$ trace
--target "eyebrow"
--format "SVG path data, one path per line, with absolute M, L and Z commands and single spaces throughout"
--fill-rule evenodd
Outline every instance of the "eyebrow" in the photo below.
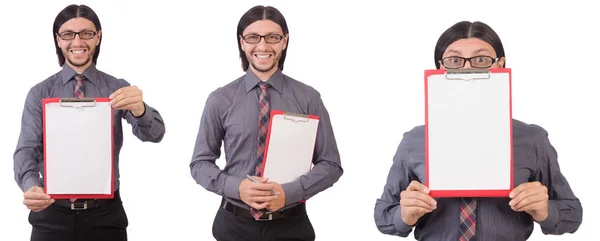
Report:
M 486 52 L 489 50 L 485 48 L 482 48 L 472 52 L 472 55 L 474 55 L 478 54 L 482 52 Z M 461 55 L 461 52 L 456 50 L 451 49 L 447 51 L 447 54 L 454 54 Z

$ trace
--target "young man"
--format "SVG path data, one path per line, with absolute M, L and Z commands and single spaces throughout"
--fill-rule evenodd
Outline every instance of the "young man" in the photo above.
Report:
M 53 25 L 53 37 L 61 70 L 31 88 L 27 96 L 22 117 L 21 130 L 14 158 L 15 181 L 24 192 L 24 204 L 31 210 L 29 218 L 32 228 L 31 240 L 36 241 L 115 240 L 127 240 L 126 230 L 128 222 L 119 194 L 119 153 L 123 143 L 122 118 L 132 125 L 134 136 L 143 141 L 160 142 L 165 134 L 165 128 L 162 118 L 158 112 L 143 101 L 141 90 L 122 79 L 115 78 L 97 69 L 96 64 L 99 53 L 102 33 L 100 21 L 92 9 L 84 5 L 69 5 L 58 14 Z M 115 170 L 114 187 L 114 199 L 80 199 L 74 200 L 52 199 L 44 193 L 43 180 L 40 176 L 44 168 L 43 155 L 42 98 L 94 98 L 96 97 L 110 97 L 112 106 L 118 111 L 114 111 L 114 166 Z
M 192 175 L 196 182 L 206 189 L 223 197 L 213 225 L 213 235 L 218 240 L 292 240 L 314 240 L 315 236 L 313 228 L 308 218 L 303 201 L 332 186 L 341 176 L 343 171 L 329 116 L 318 91 L 282 73 L 289 38 L 287 24 L 282 14 L 273 7 L 256 6 L 247 11 L 240 19 L 237 30 L 239 51 L 245 75 L 214 91 L 208 97 L 202 116 L 192 161 L 190 165 Z M 283 184 L 268 181 L 260 177 L 260 166 L 262 162 L 269 117 L 269 111 L 275 109 L 303 114 L 316 115 L 320 117 L 313 160 L 314 167 L 309 173 L 292 182 Z M 225 146 L 226 166 L 221 170 L 214 162 L 221 156 L 220 149 L 223 142 Z M 246 174 L 252 175 L 262 183 L 254 183 L 245 178 Z M 278 195 L 270 194 L 271 189 Z
M 533 230 L 534 221 L 539 224 L 543 233 L 557 235 L 576 232 L 582 221 L 582 205 L 572 191 L 565 177 L 561 174 L 556 153 L 548 138 L 548 133 L 542 127 L 513 120 L 513 162 L 515 187 L 507 198 L 441 198 L 436 200 L 429 195 L 429 191 L 424 184 L 425 176 L 425 135 L 424 126 L 415 127 L 404 135 L 395 155 L 382 196 L 376 202 L 374 217 L 377 227 L 382 233 L 406 237 L 415 229 L 414 235 L 417 240 L 437 241 L 448 240 L 470 241 L 479 240 L 510 241 L 528 239 Z M 437 68 L 504 68 L 506 61 L 503 46 L 497 34 L 486 24 L 479 22 L 465 22 L 454 24 L 440 36 L 435 49 L 435 63 Z

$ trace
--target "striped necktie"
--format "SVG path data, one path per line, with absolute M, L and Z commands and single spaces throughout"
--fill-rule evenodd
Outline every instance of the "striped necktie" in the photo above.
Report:
M 268 92 L 267 92 L 269 85 L 267 82 L 261 81 L 259 84 L 261 91 L 259 98 L 259 104 L 258 127 L 258 136 L 256 162 L 255 172 L 256 176 L 261 176 L 262 170 L 262 164 L 264 156 L 267 134 L 269 119 L 270 118 L 269 113 L 270 109 Z M 264 211 L 251 208 L 250 211 L 253 216 L 257 219 L 261 217 L 264 213 Z
M 461 198 L 460 222 L 460 228 L 459 241 L 472 241 L 476 240 L 475 231 L 476 233 L 476 209 L 477 203 L 475 199 L 471 198 Z
M 84 75 L 80 74 L 76 74 L 74 77 L 76 83 L 74 91 L 76 98 L 80 99 L 83 98 L 84 98 L 84 88 L 83 81 L 85 77 Z

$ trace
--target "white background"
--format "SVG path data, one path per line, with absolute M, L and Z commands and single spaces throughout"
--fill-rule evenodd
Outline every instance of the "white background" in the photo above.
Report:
M 551 140 L 558 152 L 562 170 L 584 207 L 584 220 L 577 234 L 555 237 L 543 236 L 537 224 L 531 240 L 591 240 L 599 223 L 595 215 L 600 214 L 595 202 L 597 179 L 596 167 L 599 130 L 596 113 L 599 100 L 597 67 L 600 17 L 591 2 L 575 1 L 532 3 L 528 1 L 444 1 L 431 2 L 369 1 L 336 3 L 321 1 L 220 1 L 208 2 L 170 0 L 159 3 L 90 0 L 83 2 L 93 8 L 100 17 L 104 33 L 98 68 L 140 87 L 148 104 L 157 108 L 164 117 L 167 132 L 162 144 L 141 143 L 134 138 L 128 125 L 121 157 L 122 195 L 130 221 L 129 240 L 212 240 L 211 226 L 220 198 L 197 185 L 190 175 L 189 165 L 204 103 L 210 92 L 242 75 L 235 36 L 238 20 L 246 10 L 257 4 L 275 5 L 285 15 L 290 29 L 290 43 L 284 73 L 319 89 L 330 113 L 342 158 L 345 173 L 336 185 L 308 201 L 308 211 L 319 240 L 398 240 L 378 232 L 373 221 L 373 207 L 381 192 L 397 146 L 404 132 L 423 123 L 423 69 L 434 68 L 433 52 L 438 36 L 454 23 L 463 20 L 482 20 L 498 31 L 506 50 L 508 67 L 513 68 L 514 117 L 525 122 L 539 124 L 549 131 Z M 0 240 L 28 240 L 31 228 L 27 221 L 28 210 L 22 205 L 22 193 L 14 181 L 12 155 L 17 141 L 23 104 L 29 88 L 60 70 L 50 33 L 55 16 L 71 1 L 1 1 L 0 8 L 2 103 L 0 182 Z

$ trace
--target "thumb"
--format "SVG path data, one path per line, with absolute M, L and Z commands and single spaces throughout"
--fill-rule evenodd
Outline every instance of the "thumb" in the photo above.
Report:
M 44 193 L 44 189 L 38 186 L 33 186 L 29 189 L 33 192 L 40 193 Z
M 268 182 L 269 179 L 265 177 L 262 177 L 254 176 L 255 179 L 262 183 L 264 183 Z

